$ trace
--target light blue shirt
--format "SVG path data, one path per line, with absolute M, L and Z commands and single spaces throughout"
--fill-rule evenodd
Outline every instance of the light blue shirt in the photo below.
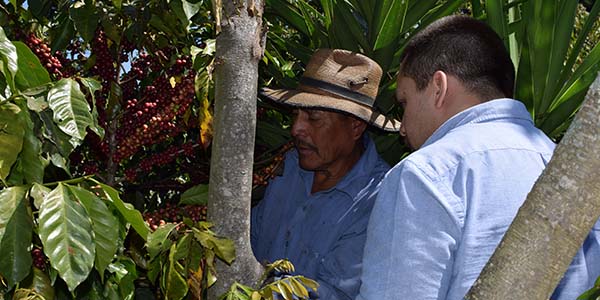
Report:
M 315 280 L 320 284 L 318 291 L 320 299 L 354 299 L 359 292 L 361 263 L 369 216 L 374 202 L 377 185 L 390 167 L 378 155 L 373 142 L 365 136 L 364 141 L 366 149 L 357 163 L 333 188 L 311 194 L 314 173 L 300 169 L 298 161 L 298 156 L 295 150 L 286 155 L 283 176 L 274 178 L 268 185 L 265 196 L 257 206 L 252 209 L 252 220 L 251 241 L 255 256 L 261 262 L 287 258 L 295 265 L 296 273 Z
M 440 126 L 418 151 L 414 152 L 390 170 L 384 179 L 371 215 L 364 254 L 362 284 L 359 300 L 399 299 L 404 300 L 441 299 L 458 300 L 464 297 L 493 253 L 533 185 L 550 159 L 555 145 L 546 135 L 535 127 L 528 112 L 522 103 L 511 99 L 497 99 L 475 106 L 456 115 Z M 588 238 L 590 246 L 579 251 L 565 278 L 561 282 L 551 299 L 573 300 L 592 285 L 600 265 L 591 270 L 582 252 L 589 250 L 598 254 L 598 238 Z

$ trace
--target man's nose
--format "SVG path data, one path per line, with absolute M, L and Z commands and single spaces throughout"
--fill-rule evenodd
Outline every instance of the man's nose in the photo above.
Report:
M 292 137 L 296 137 L 306 132 L 306 123 L 301 116 L 297 116 L 294 120 L 291 129 L 291 133 Z

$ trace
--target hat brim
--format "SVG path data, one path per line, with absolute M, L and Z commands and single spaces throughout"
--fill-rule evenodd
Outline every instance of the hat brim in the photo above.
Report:
M 367 106 L 344 98 L 296 90 L 261 88 L 259 94 L 269 100 L 277 103 L 294 107 L 305 108 L 316 108 L 333 110 L 348 113 L 357 117 L 363 120 L 369 124 L 379 129 L 389 132 L 398 132 L 400 129 L 400 121 L 389 118 Z

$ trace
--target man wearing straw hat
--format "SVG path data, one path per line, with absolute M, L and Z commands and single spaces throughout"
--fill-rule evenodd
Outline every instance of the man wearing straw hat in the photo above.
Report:
M 252 211 L 252 246 L 257 260 L 271 262 L 278 259 L 288 259 L 294 264 L 296 273 L 316 280 L 320 284 L 318 292 L 320 299 L 354 299 L 360 286 L 360 269 L 367 225 L 378 183 L 389 167 L 379 156 L 372 141 L 365 132 L 368 126 L 390 132 L 398 132 L 400 122 L 387 118 L 375 110 L 374 105 L 382 72 L 378 64 L 363 55 L 344 50 L 318 49 L 310 59 L 297 89 L 262 89 L 261 95 L 271 101 L 292 109 L 293 121 L 291 133 L 296 147 L 285 156 L 283 175 L 275 178 L 269 183 L 264 197 Z

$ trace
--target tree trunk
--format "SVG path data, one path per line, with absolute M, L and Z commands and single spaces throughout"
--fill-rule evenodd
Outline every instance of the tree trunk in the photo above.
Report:
M 227 291 L 233 282 L 238 282 L 248 285 L 256 284 L 262 272 L 262 268 L 253 255 L 250 243 L 250 211 L 253 157 L 256 122 L 256 102 L 258 75 L 258 64 L 263 54 L 264 43 L 262 39 L 265 33 L 262 24 L 263 0 L 237 0 L 235 1 L 213 1 L 217 26 L 221 30 L 217 35 L 215 69 L 215 112 L 214 125 L 215 131 L 212 148 L 209 193 L 208 218 L 214 225 L 215 232 L 219 235 L 233 240 L 236 248 L 236 259 L 232 265 L 228 266 L 221 262 L 217 262 L 217 282 L 209 290 L 211 300 Z
M 548 299 L 558 283 L 592 227 L 600 215 L 600 155 L 600 75 L 590 87 L 583 104 L 566 134 L 556 149 L 553 157 L 545 170 L 537 181 L 500 244 L 466 297 L 470 300 L 481 299 Z

